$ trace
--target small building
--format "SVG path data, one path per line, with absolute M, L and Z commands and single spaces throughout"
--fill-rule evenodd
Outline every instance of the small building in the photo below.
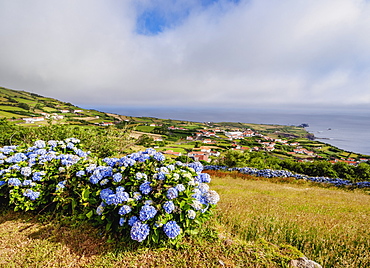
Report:
M 196 151 L 191 151 L 193 152 L 189 152 L 187 156 L 194 159 L 196 161 L 200 161 L 200 160 L 209 162 L 209 153 Z
M 29 118 L 22 118 L 22 120 L 23 120 L 27 123 L 31 123 L 43 121 L 45 120 L 44 117 L 31 117 Z
M 168 151 L 164 151 L 161 153 L 165 154 L 177 156 L 181 156 L 183 154 L 180 152 L 175 152 L 172 150 L 166 150 Z

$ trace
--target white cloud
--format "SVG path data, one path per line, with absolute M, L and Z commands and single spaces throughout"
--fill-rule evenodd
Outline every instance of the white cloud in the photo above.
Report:
M 0 81 L 3 86 L 32 91 L 82 105 L 169 105 L 188 106 L 195 105 L 244 106 L 248 104 L 258 105 L 313 104 L 370 104 L 368 75 L 370 67 L 370 6 L 366 0 L 278 1 L 257 0 L 241 1 L 237 4 L 221 1 L 208 6 L 197 6 L 198 1 L 171 1 L 172 5 L 164 5 L 164 1 L 155 1 L 159 8 L 163 8 L 169 26 L 157 35 L 139 35 L 136 24 L 137 16 L 147 8 L 154 9 L 152 1 L 33 1 L 29 3 L 22 1 L 9 1 L 0 3 Z M 182 18 L 170 24 L 172 14 L 181 14 Z M 185 16 L 181 10 L 187 10 Z

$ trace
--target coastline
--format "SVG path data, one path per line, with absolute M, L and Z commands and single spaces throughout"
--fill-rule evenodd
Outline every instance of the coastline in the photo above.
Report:
M 358 113 L 355 111 L 339 111 L 317 110 L 310 111 L 292 110 L 268 110 L 248 108 L 242 109 L 218 109 L 214 108 L 168 107 L 100 107 L 101 110 L 128 116 L 141 117 L 154 117 L 164 119 L 180 120 L 198 122 L 236 122 L 260 124 L 292 125 L 297 126 L 306 122 L 309 126 L 304 129 L 317 139 L 346 151 L 366 155 L 370 155 L 370 111 Z

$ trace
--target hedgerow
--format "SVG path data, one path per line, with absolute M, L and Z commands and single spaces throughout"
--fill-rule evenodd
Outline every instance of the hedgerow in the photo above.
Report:
M 81 151 L 80 140 L 73 138 L 69 138 L 62 141 L 51 140 L 46 142 L 42 140 L 35 141 L 33 146 L 7 146 L 0 148 L 0 202 L 17 210 L 51 211 L 55 214 L 71 215 L 72 219 L 89 221 L 120 237 L 127 238 L 140 242 L 151 243 L 167 242 L 176 243 L 184 236 L 196 234 L 201 225 L 212 215 L 212 210 L 219 200 L 219 195 L 214 191 L 209 189 L 210 176 L 202 172 L 203 166 L 198 162 L 187 164 L 180 162 L 170 162 L 166 160 L 163 154 L 150 148 L 142 152 L 133 153 L 120 158 L 97 158 L 91 157 L 89 152 Z

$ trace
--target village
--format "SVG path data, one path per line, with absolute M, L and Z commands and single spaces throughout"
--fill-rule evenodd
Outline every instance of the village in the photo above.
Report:
M 190 135 L 177 142 L 178 148 L 185 144 L 194 144 L 194 148 L 189 151 L 189 149 L 184 152 L 180 150 L 169 149 L 161 151 L 165 154 L 178 157 L 184 155 L 197 161 L 204 161 L 209 163 L 214 159 L 220 156 L 222 151 L 229 150 L 244 152 L 265 152 L 283 159 L 290 158 L 294 159 L 299 162 L 312 162 L 316 160 L 326 160 L 332 163 L 343 162 L 353 166 L 366 162 L 370 159 L 366 157 L 360 157 L 353 153 L 342 152 L 337 154 L 326 153 L 333 149 L 326 144 L 316 141 L 312 141 L 307 139 L 281 138 L 277 133 L 265 134 L 260 133 L 251 129 L 237 129 L 227 130 L 216 127 L 217 128 L 197 129 Z M 183 127 L 169 126 L 168 131 L 188 131 Z M 155 141 L 164 141 L 161 139 L 156 138 Z M 244 145 L 249 143 L 249 146 Z

